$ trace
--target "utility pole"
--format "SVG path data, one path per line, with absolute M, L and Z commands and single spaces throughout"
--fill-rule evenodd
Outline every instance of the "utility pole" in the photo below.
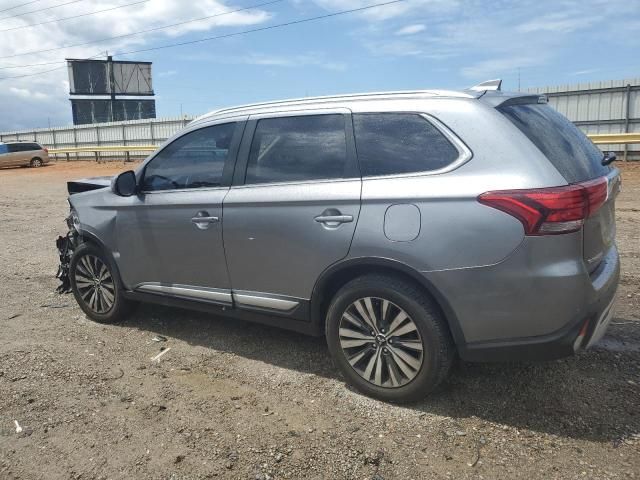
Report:
M 111 110 L 111 121 L 116 121 L 115 114 L 115 77 L 113 67 L 113 59 L 111 55 L 107 55 L 107 66 L 109 74 L 109 88 L 111 100 L 110 102 Z

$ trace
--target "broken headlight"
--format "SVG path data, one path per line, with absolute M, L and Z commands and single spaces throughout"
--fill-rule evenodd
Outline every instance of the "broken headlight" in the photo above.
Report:
M 79 232 L 80 228 L 80 220 L 76 210 L 73 208 L 71 208 L 70 214 L 67 218 L 67 224 L 69 229 L 73 231 Z

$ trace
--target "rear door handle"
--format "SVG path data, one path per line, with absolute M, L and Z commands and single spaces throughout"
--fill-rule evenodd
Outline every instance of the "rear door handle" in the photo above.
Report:
M 353 216 L 349 215 L 319 215 L 314 218 L 316 222 L 323 223 L 336 223 L 340 224 L 353 222 Z

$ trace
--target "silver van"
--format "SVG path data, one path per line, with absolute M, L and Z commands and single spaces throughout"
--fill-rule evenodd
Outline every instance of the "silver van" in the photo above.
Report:
M 610 320 L 619 276 L 619 260 L 615 242 L 614 203 L 620 187 L 619 173 L 584 134 L 537 95 L 504 93 L 492 83 L 464 91 L 423 91 L 351 95 L 283 101 L 225 109 L 199 117 L 135 169 L 113 178 L 70 182 L 70 234 L 59 242 L 63 262 L 61 274 L 87 316 L 101 323 L 121 320 L 135 302 L 152 302 L 203 310 L 325 337 L 333 359 L 346 379 L 364 393 L 389 401 L 415 401 L 434 389 L 447 375 L 456 355 L 467 361 L 555 359 L 590 346 L 602 336 Z
M 39 167 L 49 162 L 48 150 L 37 143 L 33 142 L 0 142 L 0 167 L 7 167 L 24 166 Z

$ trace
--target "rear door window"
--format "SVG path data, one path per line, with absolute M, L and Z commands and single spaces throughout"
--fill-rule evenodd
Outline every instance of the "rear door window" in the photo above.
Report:
M 345 130 L 345 116 L 340 114 L 328 114 L 262 119 L 258 121 L 251 146 L 245 180 L 247 184 L 283 182 L 294 182 L 326 179 L 345 178 L 348 166 L 347 144 Z
M 443 133 L 424 117 L 418 114 L 404 113 L 368 113 L 353 115 L 357 154 L 363 176 L 373 176 L 397 174 L 405 174 L 438 170 L 449 165 L 458 159 L 460 154 L 456 147 L 445 137 Z
M 570 184 L 591 179 L 609 174 L 610 167 L 602 166 L 603 153 L 591 142 L 585 134 L 565 117 L 548 105 L 542 104 L 518 104 L 498 108 L 519 130 L 527 136 L 565 178 Z
M 227 158 L 237 123 L 229 123 L 204 128 L 187 133 L 167 146 L 150 161 L 145 168 L 143 184 L 143 191 L 154 191 L 215 187 L 221 184 L 225 164 Z

